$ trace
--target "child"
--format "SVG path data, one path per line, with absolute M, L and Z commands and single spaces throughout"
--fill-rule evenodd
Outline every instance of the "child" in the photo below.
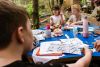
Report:
M 53 14 L 50 18 L 50 25 L 52 30 L 53 28 L 53 30 L 57 27 L 61 27 L 64 23 L 65 19 L 64 15 L 60 14 L 60 7 L 57 5 L 53 7 Z
M 91 16 L 96 17 L 98 15 L 98 11 L 100 11 L 100 1 L 98 0 L 99 1 L 95 1 L 95 8 L 92 13 Z
M 81 12 L 81 8 L 80 5 L 76 4 L 72 5 L 71 8 L 72 14 L 67 22 L 68 25 L 73 25 L 82 24 L 81 20 L 82 16 L 80 12 Z

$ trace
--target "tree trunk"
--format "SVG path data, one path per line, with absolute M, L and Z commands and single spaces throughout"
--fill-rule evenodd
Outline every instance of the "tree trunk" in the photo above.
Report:
M 59 0 L 56 0 L 57 4 L 58 6 L 59 4 Z
M 54 0 L 51 0 L 52 8 L 54 7 Z
M 49 0 L 49 6 L 52 12 L 51 0 Z
M 60 0 L 60 6 L 62 6 L 63 2 L 63 0 Z
M 34 29 L 38 29 L 39 27 L 39 12 L 38 8 L 39 4 L 38 5 L 38 0 L 33 0 L 33 27 Z

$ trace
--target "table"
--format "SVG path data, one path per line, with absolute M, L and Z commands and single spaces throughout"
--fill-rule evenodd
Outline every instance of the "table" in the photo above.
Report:
M 65 55 L 59 58 L 60 59 L 55 59 L 48 62 L 70 62 L 75 61 L 84 55 L 69 54 L 65 53 L 67 54 L 63 54 Z M 63 31 L 64 35 L 63 36 L 55 37 L 47 38 L 44 40 L 39 42 L 41 43 L 42 42 L 55 41 L 59 40 L 60 39 L 66 39 L 65 34 L 66 34 L 71 38 L 75 37 L 73 35 L 73 31 L 71 30 L 65 30 Z M 83 34 L 78 34 L 77 36 L 81 41 L 82 39 L 83 43 L 88 44 L 90 49 L 94 47 L 93 44 L 94 41 L 95 43 L 95 38 L 97 38 L 93 36 L 93 33 L 91 33 L 88 38 L 85 38 L 81 35 Z M 93 60 L 100 60 L 100 52 L 95 52 L 91 55 L 93 56 Z M 32 52 L 30 52 L 29 55 L 32 55 Z M 97 37 L 100 36 L 99 34 Z M 40 46 L 40 45 L 41 44 L 37 45 Z M 43 29 L 42 28 L 42 30 L 43 30 Z

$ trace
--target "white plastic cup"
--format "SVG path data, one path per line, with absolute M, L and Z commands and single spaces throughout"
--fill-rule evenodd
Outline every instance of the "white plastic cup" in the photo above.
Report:
M 76 38 L 78 33 L 77 27 L 74 27 L 73 30 L 73 34 L 74 38 Z

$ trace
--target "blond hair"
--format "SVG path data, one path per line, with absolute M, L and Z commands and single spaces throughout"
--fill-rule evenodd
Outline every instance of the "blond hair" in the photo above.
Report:
M 75 4 L 71 6 L 71 9 L 75 9 L 79 11 L 80 13 L 81 9 L 81 8 L 79 4 Z

